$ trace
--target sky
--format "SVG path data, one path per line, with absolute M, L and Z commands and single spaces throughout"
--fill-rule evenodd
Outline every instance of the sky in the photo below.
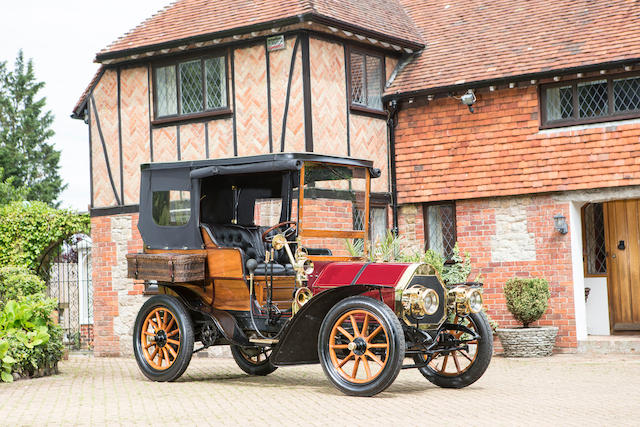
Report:
M 23 50 L 25 57 L 33 59 L 37 79 L 47 84 L 39 95 L 47 97 L 47 107 L 55 117 L 53 128 L 55 135 L 50 141 L 61 151 L 60 173 L 68 188 L 60 195 L 61 207 L 87 212 L 90 201 L 88 129 L 84 121 L 70 119 L 71 111 L 98 68 L 93 61 L 97 52 L 153 14 L 171 2 L 170 0 L 111 0 L 107 1 L 67 0 L 21 0 L 16 2 L 3 0 L 0 4 L 0 61 L 6 61 L 11 70 L 19 49 Z

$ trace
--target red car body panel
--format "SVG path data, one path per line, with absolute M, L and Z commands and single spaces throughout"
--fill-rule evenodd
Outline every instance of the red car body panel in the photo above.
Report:
M 385 303 L 393 309 L 394 308 L 395 288 L 404 273 L 411 264 L 401 263 L 376 263 L 354 262 L 338 262 L 324 263 L 316 263 L 314 271 L 309 278 L 308 286 L 310 287 L 314 295 L 327 289 L 340 286 L 345 286 L 358 284 L 380 285 L 390 288 L 379 291 L 369 292 L 364 295 L 377 299 L 382 298 Z

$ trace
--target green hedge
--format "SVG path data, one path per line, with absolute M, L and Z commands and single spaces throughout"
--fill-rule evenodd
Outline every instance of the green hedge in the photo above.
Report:
M 0 265 L 14 265 L 23 266 L 37 274 L 43 257 L 51 247 L 60 243 L 64 239 L 74 234 L 89 232 L 90 220 L 88 215 L 81 215 L 68 210 L 58 209 L 53 208 L 41 202 L 34 201 L 28 202 L 23 201 L 11 203 L 0 208 L 0 259 Z
M 532 323 L 538 320 L 547 310 L 550 293 L 547 280 L 540 278 L 512 278 L 507 281 L 504 287 L 504 292 L 506 300 L 507 308 L 517 320 L 521 322 L 525 328 Z
M 46 284 L 41 278 L 36 275 L 31 273 L 26 267 L 16 266 L 7 266 L 0 269 L 0 309 L 8 300 L 17 300 L 22 297 L 35 294 L 44 294 L 46 290 Z

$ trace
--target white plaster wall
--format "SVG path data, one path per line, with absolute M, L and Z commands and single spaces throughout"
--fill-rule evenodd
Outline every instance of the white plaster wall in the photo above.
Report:
M 587 317 L 584 296 L 584 291 L 585 285 L 584 280 L 582 235 L 581 212 L 581 208 L 584 202 L 570 202 L 570 216 L 569 220 L 572 262 L 572 271 L 574 290 L 574 306 L 576 321 L 576 334 L 577 340 L 585 340 L 587 337 Z
M 590 293 L 586 305 L 586 310 L 587 330 L 589 335 L 610 335 L 609 311 L 607 287 L 607 281 L 606 277 L 585 277 L 584 282 L 586 287 L 590 288 Z

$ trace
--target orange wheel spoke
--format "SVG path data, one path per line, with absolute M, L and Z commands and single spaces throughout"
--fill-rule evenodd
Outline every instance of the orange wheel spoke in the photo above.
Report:
M 145 335 L 155 337 L 155 335 L 156 334 L 146 331 L 141 332 Z
M 354 337 L 350 334 L 343 328 L 340 326 L 338 326 L 337 329 L 339 331 L 348 339 L 351 341 L 355 340 L 354 339 Z
M 367 379 L 371 378 L 371 372 L 369 364 L 367 359 L 365 356 L 361 356 L 361 360 L 362 359 Z
M 171 318 L 171 319 L 169 323 L 166 327 L 166 330 L 169 331 L 170 331 L 172 327 L 175 323 L 175 319 L 172 315 Z
M 348 345 L 346 344 L 330 344 L 330 348 L 335 349 L 347 349 L 348 347 Z
M 368 348 L 388 348 L 388 344 L 384 343 L 378 343 L 376 344 L 370 344 L 369 343 Z
M 378 334 L 383 329 L 382 325 L 379 325 L 370 335 L 366 337 L 366 341 L 368 342 Z
M 368 350 L 365 352 L 365 356 L 367 356 L 377 363 L 379 365 L 383 368 L 385 364 L 374 354 Z M 366 358 L 365 359 L 366 361 Z
M 154 342 L 152 342 L 144 346 L 145 349 L 147 349 L 152 346 L 156 345 L 156 343 Z
M 346 357 L 339 363 L 338 368 L 342 368 L 352 357 L 353 359 L 354 353 L 351 353 Z
M 352 316 L 351 314 L 350 319 L 353 329 L 355 338 L 356 337 L 360 335 L 360 333 L 357 324 L 357 323 L 353 315 Z
M 161 329 L 163 328 L 163 324 L 162 324 L 160 316 L 159 311 L 156 311 L 155 314 L 156 322 L 159 328 Z
M 358 356 L 355 360 L 352 372 L 352 377 L 354 380 L 357 376 L 358 369 L 359 367 L 360 359 Z
M 460 349 L 460 354 L 464 357 L 470 362 L 474 362 L 473 361 L 468 355 L 465 351 L 461 350 Z
M 177 354 L 174 349 L 170 346 L 166 346 L 166 347 L 168 350 L 172 355 L 174 359 L 174 361 L 177 356 Z
M 159 349 L 160 348 L 156 347 L 153 352 L 150 356 L 149 358 L 152 362 L 153 361 L 159 350 Z
M 452 351 L 452 355 L 457 372 L 460 373 L 461 371 L 460 367 L 456 354 L 455 350 L 453 353 Z
M 153 320 L 149 319 L 149 324 L 154 330 L 156 332 L 160 329 L 159 327 Z
M 362 323 L 361 335 L 366 336 L 365 333 L 366 335 L 368 327 L 369 319 L 369 314 L 367 313 L 364 318 L 363 325 Z
M 167 317 L 169 316 L 169 312 L 166 310 L 165 309 L 164 315 L 162 320 L 163 326 L 166 326 L 167 324 Z
M 170 339 L 167 339 L 167 343 L 176 344 L 174 345 L 179 345 L 179 341 Z
M 446 355 L 444 358 L 442 367 L 441 368 L 441 372 L 445 372 L 446 370 L 447 363 L 448 361 L 449 355 Z
M 179 331 L 180 330 L 176 329 L 175 330 L 169 333 L 167 333 L 167 337 L 171 337 L 177 334 Z

